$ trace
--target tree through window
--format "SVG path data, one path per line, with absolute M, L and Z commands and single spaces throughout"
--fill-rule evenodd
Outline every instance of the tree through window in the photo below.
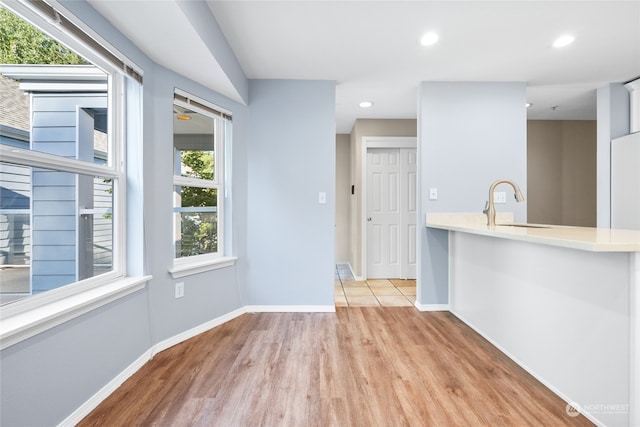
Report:
M 225 120 L 217 115 L 213 109 L 199 102 L 195 102 L 185 97 L 177 95 L 174 104 L 174 236 L 175 258 L 183 258 L 201 255 L 221 256 L 223 252 L 222 240 L 223 198 L 223 149 L 225 137 Z

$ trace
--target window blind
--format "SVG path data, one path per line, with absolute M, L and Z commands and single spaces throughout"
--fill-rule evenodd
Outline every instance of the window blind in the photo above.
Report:
M 174 92 L 174 99 L 195 107 L 208 112 L 222 118 L 223 119 L 228 121 L 232 121 L 232 115 L 218 110 L 210 106 L 201 103 L 186 96 Z
M 88 47 L 92 49 L 117 69 L 121 70 L 124 74 L 142 84 L 143 78 L 141 74 L 136 71 L 133 65 L 129 63 L 119 55 L 115 54 L 64 16 L 47 3 L 41 0 L 24 0 L 24 4 L 48 18 L 52 22 L 58 25 Z

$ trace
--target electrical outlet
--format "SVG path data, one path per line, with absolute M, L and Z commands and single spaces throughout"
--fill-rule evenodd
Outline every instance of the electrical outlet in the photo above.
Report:
M 318 199 L 318 203 L 321 204 L 326 204 L 326 193 L 324 192 L 319 192 Z
M 179 282 L 175 284 L 175 298 L 182 298 L 184 295 L 184 282 Z
M 496 191 L 495 193 L 494 191 L 494 203 L 499 203 L 503 204 L 506 203 L 506 193 L 504 192 L 500 192 Z

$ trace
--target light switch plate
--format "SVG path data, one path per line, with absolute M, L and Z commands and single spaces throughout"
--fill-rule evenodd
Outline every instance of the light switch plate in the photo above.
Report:
M 429 200 L 437 200 L 438 196 L 438 189 L 436 188 L 430 188 L 429 191 Z
M 324 192 L 319 192 L 318 201 L 319 204 L 326 204 L 326 193 Z
M 175 283 L 175 298 L 180 298 L 184 297 L 184 282 L 177 282 L 179 283 Z

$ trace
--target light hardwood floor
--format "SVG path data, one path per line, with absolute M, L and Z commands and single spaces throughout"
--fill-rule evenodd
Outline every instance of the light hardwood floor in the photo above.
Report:
M 274 313 L 246 314 L 161 353 L 134 375 L 78 425 L 83 426 L 295 426 L 544 426 L 591 425 L 585 417 L 568 417 L 564 402 L 450 313 L 440 312 L 422 313 L 410 307 L 338 307 L 336 313 Z

